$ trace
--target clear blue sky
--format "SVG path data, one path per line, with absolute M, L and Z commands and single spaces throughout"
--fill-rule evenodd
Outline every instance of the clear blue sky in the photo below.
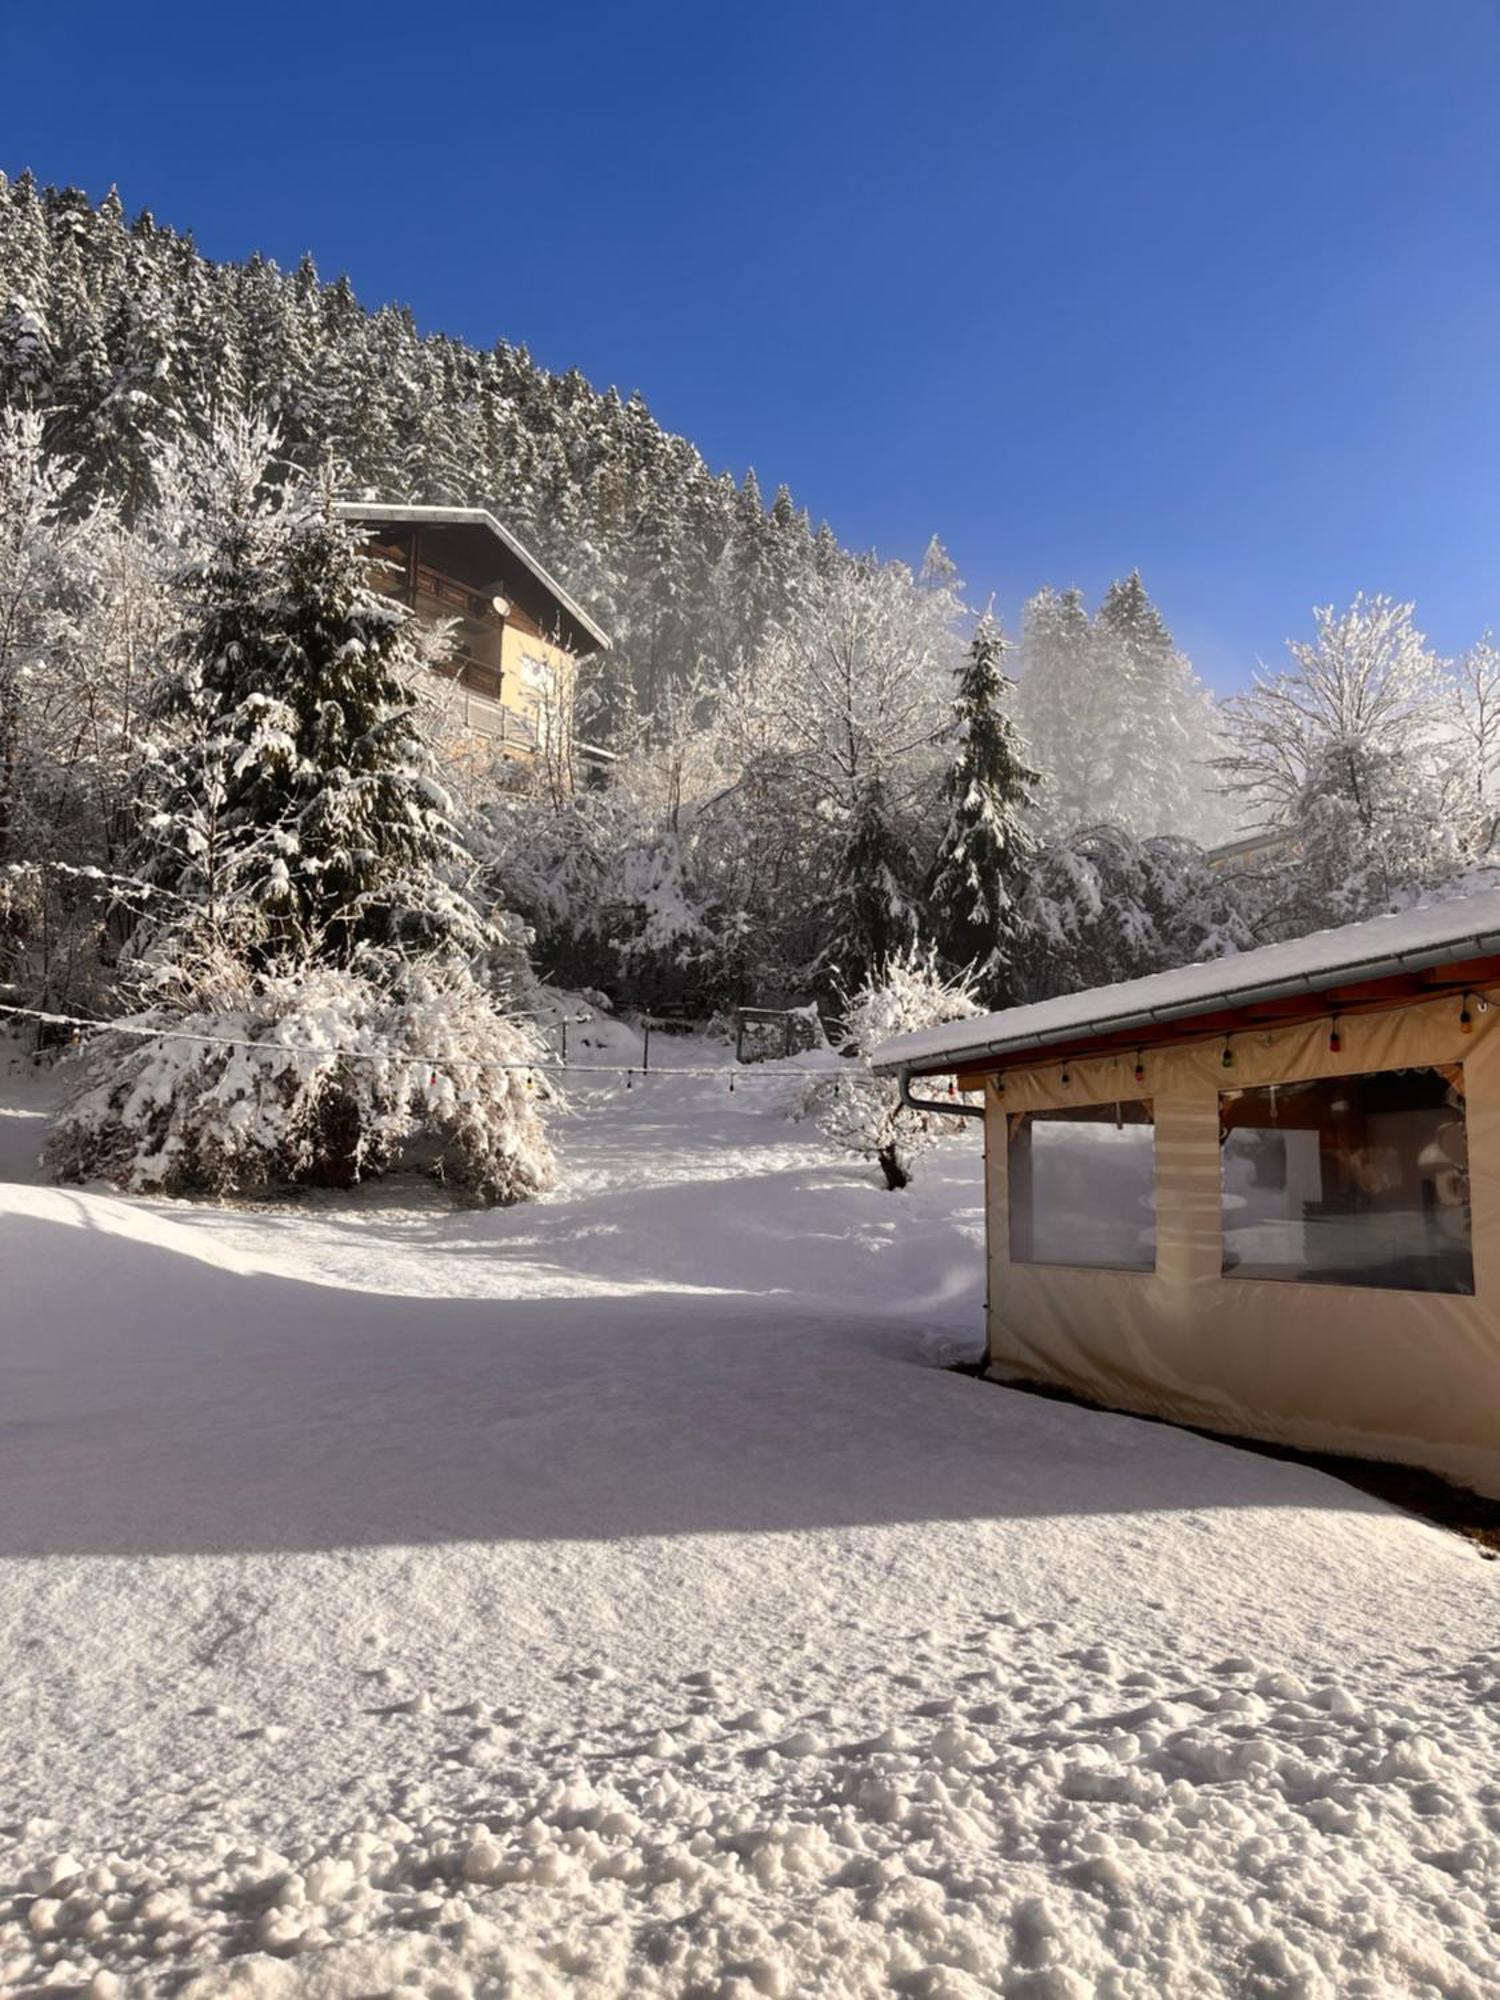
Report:
M 1308 607 L 1366 589 L 1413 597 L 1434 641 L 1454 650 L 1500 616 L 1500 4 L 1495 0 L 1114 0 L 605 4 L 116 4 L 74 5 L 4 10 L 0 165 L 149 207 L 219 257 L 313 255 L 326 278 L 347 270 L 364 301 L 404 300 L 424 327 L 525 342 L 544 363 L 642 391 L 661 420 L 695 439 L 715 467 L 754 465 L 768 493 L 780 480 L 848 542 L 913 556 L 938 531 L 978 598 L 993 592 L 1008 616 L 1043 581 L 1099 589 L 1138 565 L 1180 638 L 1218 685 L 1231 685 L 1307 623 Z

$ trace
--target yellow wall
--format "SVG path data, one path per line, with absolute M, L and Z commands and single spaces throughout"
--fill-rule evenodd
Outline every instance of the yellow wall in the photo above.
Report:
M 503 749 L 507 755 L 527 758 L 535 748 L 501 725 L 500 707 L 526 720 L 539 735 L 551 717 L 561 716 L 563 728 L 569 727 L 576 659 L 567 649 L 527 628 L 531 621 L 523 614 L 512 615 L 503 622 L 487 615 L 481 623 L 466 619 L 456 632 L 456 648 L 488 666 L 499 666 L 502 677 L 500 702 L 457 682 L 448 699 L 449 722 L 455 739 L 472 736 Z M 420 590 L 416 605 L 417 615 L 428 623 L 451 619 L 472 594 L 468 586 L 453 580 L 453 601 Z M 556 677 L 554 687 L 538 686 L 526 670 L 527 660 L 540 660 Z M 389 574 L 376 572 L 376 588 L 390 589 Z
M 985 1091 L 991 1372 L 1054 1382 L 1116 1407 L 1289 1444 L 1414 1462 L 1500 1496 L 1500 1010 L 1493 998 L 1468 1035 L 1459 1032 L 1457 996 L 1339 1022 L 1342 1052 L 1330 1053 L 1328 1021 L 1233 1037 L 1234 1073 L 1222 1069 L 1222 1038 L 1144 1052 L 1146 1083 L 1134 1081 L 1134 1054 L 1068 1063 L 1052 1063 L 1005 1074 L 1003 1098 Z M 1455 1061 L 1465 1064 L 1475 1295 L 1469 1297 L 1221 1276 L 1221 1199 L 1218 1096 L 1221 1089 Z M 1151 1274 L 1009 1262 L 1006 1113 L 1145 1097 L 1155 1103 L 1157 1269 Z
M 565 721 L 571 705 L 571 692 L 576 663 L 572 655 L 559 645 L 547 639 L 521 631 L 513 624 L 507 622 L 503 634 L 501 660 L 503 676 L 503 700 L 506 707 L 527 717 L 539 729 L 543 726 L 544 708 L 549 707 L 555 715 L 560 708 Z M 556 677 L 556 692 L 532 685 L 524 671 L 527 658 L 541 661 Z

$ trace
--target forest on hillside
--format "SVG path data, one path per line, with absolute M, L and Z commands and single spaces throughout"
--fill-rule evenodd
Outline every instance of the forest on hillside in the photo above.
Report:
M 150 216 L 20 178 L 0 185 L 0 981 L 12 1003 L 108 1016 L 126 1007 L 270 1023 L 311 978 L 362 981 L 353 1013 L 396 1050 L 447 1008 L 494 1046 L 485 1008 L 516 1011 L 533 976 L 703 1018 L 737 1003 L 818 1000 L 835 1016 L 902 966 L 989 1007 L 1149 971 L 1452 889 L 1490 857 L 1500 736 L 1500 658 L 1486 636 L 1454 662 L 1435 657 L 1408 607 L 1377 596 L 1314 612 L 1283 666 L 1216 703 L 1133 571 L 1089 605 L 1075 588 L 1038 591 L 1012 640 L 973 605 L 936 538 L 918 567 L 845 548 L 780 486 L 767 506 L 753 471 L 735 479 L 656 423 L 642 399 L 540 368 L 522 347 L 472 348 L 300 267 L 213 262 Z M 584 671 L 575 725 L 617 753 L 609 787 L 585 790 L 562 771 L 449 756 L 425 665 L 434 641 L 367 588 L 358 542 L 330 516 L 337 495 L 488 506 L 542 557 L 615 639 Z M 1203 849 L 1248 828 L 1281 836 L 1255 868 L 1211 866 Z M 362 1129 L 416 1115 L 404 1098 L 361 1111 Z M 474 1132 L 473 1184 L 503 1187 Z

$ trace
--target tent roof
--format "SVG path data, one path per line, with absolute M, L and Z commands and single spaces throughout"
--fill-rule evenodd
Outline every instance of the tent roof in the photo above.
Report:
M 335 511 L 344 519 L 372 523 L 455 525 L 470 525 L 485 528 L 510 552 L 538 582 L 560 608 L 592 638 L 601 650 L 609 650 L 612 641 L 504 524 L 484 508 L 475 507 L 347 501 L 337 503 Z
M 1371 980 L 1500 953 L 1500 888 L 1483 891 L 1224 957 L 897 1037 L 875 1050 L 871 1061 L 878 1070 L 928 1072 L 983 1065 L 991 1058 L 1180 1022 L 1250 1004 L 1324 992 L 1355 981 Z

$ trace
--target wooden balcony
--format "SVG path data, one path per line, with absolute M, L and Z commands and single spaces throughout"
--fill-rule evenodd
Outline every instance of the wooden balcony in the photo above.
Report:
M 498 666 L 461 650 L 454 650 L 436 667 L 439 673 L 475 693 L 497 702 L 501 700 L 502 672 Z
M 425 565 L 419 564 L 414 572 L 417 595 L 429 597 L 448 608 L 448 614 L 474 618 L 483 617 L 498 624 L 499 620 L 489 609 L 482 593 L 473 585 L 463 583 Z M 476 600 L 486 604 L 486 609 L 482 612 L 475 609 Z

